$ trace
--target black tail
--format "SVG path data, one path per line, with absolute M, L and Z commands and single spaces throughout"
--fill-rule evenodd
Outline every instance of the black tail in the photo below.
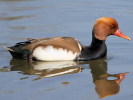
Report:
M 18 43 L 14 46 L 10 47 L 7 47 L 8 50 L 14 58 L 27 60 L 30 59 L 31 51 L 27 50 L 28 49 L 23 49 L 23 47 L 31 43 L 28 41 L 25 42 L 22 42 Z

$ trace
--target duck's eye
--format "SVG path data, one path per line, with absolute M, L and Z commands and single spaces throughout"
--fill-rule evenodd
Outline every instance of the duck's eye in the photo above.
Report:
M 111 24 L 110 26 L 111 28 L 115 28 L 116 26 Z

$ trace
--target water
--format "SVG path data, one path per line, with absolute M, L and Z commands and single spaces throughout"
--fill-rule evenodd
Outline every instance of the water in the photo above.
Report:
M 0 46 L 10 46 L 15 44 L 16 42 L 25 41 L 25 38 L 55 37 L 56 36 L 69 36 L 77 38 L 81 43 L 85 45 L 89 45 L 91 41 L 91 34 L 92 28 L 94 23 L 97 18 L 105 16 L 114 17 L 118 21 L 120 29 L 125 34 L 131 38 L 131 41 L 129 41 L 113 36 L 108 37 L 106 43 L 108 47 L 108 54 L 107 58 L 86 62 L 75 62 L 71 61 L 57 62 L 39 62 L 29 63 L 25 61 L 13 59 L 12 58 L 8 51 L 3 48 L 0 48 L 0 100 L 40 100 L 44 99 L 49 100 L 97 100 L 101 99 L 108 100 L 133 100 L 133 90 L 132 86 L 133 78 L 133 61 L 132 63 L 133 55 L 132 39 L 133 35 L 132 29 L 133 23 L 133 0 L 113 0 L 109 1 L 103 0 L 42 0 L 0 0 Z

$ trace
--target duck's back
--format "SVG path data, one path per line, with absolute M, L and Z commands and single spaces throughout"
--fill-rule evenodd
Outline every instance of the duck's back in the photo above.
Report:
M 25 42 L 21 42 L 16 44 L 16 45 L 12 47 L 8 47 L 12 50 L 9 50 L 12 55 L 14 58 L 23 59 L 30 59 L 34 58 L 38 60 L 48 61 L 63 60 L 74 60 L 79 53 L 80 53 L 82 49 L 82 45 L 76 40 L 74 38 L 68 37 L 57 37 L 53 38 L 48 38 L 32 39 Z

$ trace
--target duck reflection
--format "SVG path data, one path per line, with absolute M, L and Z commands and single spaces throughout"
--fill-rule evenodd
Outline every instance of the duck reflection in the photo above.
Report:
M 81 71 L 81 67 L 79 66 L 78 65 L 76 62 L 72 61 L 64 61 L 58 62 L 60 61 L 56 62 L 39 62 L 27 63 L 27 61 L 18 60 L 16 59 L 12 59 L 12 62 L 11 60 L 10 65 L 13 66 L 9 69 L 12 71 L 17 71 L 21 70 L 23 73 L 24 74 L 35 75 L 40 76 L 34 80 L 37 80 L 43 78 L 47 78 L 63 75 L 68 74 L 77 73 Z
M 114 95 L 118 93 L 120 89 L 120 85 L 121 81 L 125 78 L 125 74 L 128 74 L 126 73 L 115 74 L 113 75 L 107 73 L 107 62 L 103 60 L 96 60 L 98 61 L 94 61 L 90 62 L 91 73 L 92 73 L 93 78 L 93 82 L 95 85 L 95 89 L 97 93 L 99 96 L 99 98 L 103 98 L 109 96 Z M 109 78 L 114 78 L 110 80 Z
M 25 61 L 14 59 L 12 59 L 10 63 L 11 67 L 10 70 L 13 71 L 21 71 L 21 73 L 26 74 L 32 75 L 36 75 L 39 77 L 34 80 L 36 80 L 44 78 L 48 78 L 62 75 L 69 74 L 78 73 L 82 70 L 90 68 L 91 70 L 92 75 L 93 79 L 93 82 L 95 86 L 95 89 L 97 93 L 99 96 L 99 98 L 103 98 L 109 96 L 114 95 L 118 93 L 120 89 L 120 85 L 121 81 L 125 78 L 125 74 L 128 74 L 126 73 L 114 74 L 112 75 L 107 73 L 107 64 L 106 60 L 108 59 L 104 58 L 106 59 L 102 59 L 86 62 L 77 62 L 71 61 L 53 62 L 37 62 L 29 63 Z

